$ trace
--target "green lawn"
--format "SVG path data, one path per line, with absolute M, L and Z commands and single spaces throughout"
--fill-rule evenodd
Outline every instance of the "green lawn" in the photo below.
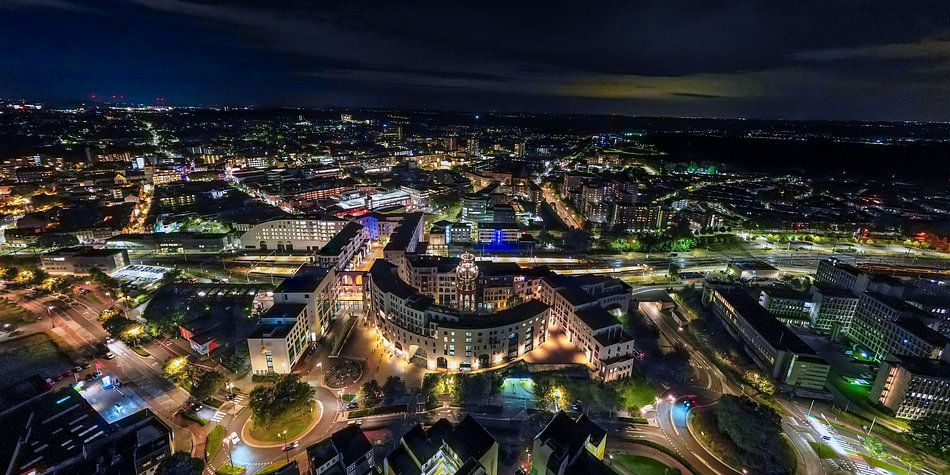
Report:
M 829 380 L 835 388 L 839 391 L 853 404 L 858 406 L 866 411 L 876 415 L 894 425 L 902 428 L 906 430 L 908 426 L 907 422 L 896 418 L 884 413 L 872 403 L 869 397 L 871 386 L 849 383 L 837 375 L 830 375 Z
M 225 464 L 219 468 L 215 471 L 216 475 L 243 475 L 246 471 L 243 467 L 237 466 L 232 467 L 230 464 Z
M 907 470 L 896 466 L 890 463 L 874 458 L 869 455 L 862 454 L 861 456 L 867 463 L 873 467 L 880 468 L 888 471 L 894 474 L 899 475 L 907 475 Z
M 613 457 L 611 464 L 620 464 L 629 471 L 639 475 L 666 475 L 668 467 L 664 464 L 656 460 L 643 456 L 627 454 L 618 454 Z
M 616 383 L 619 399 L 619 406 L 622 408 L 638 408 L 655 403 L 657 395 L 657 391 L 642 377 L 635 373 L 632 376 Z
M 831 459 L 838 458 L 838 454 L 828 445 L 815 442 L 809 442 L 809 445 L 813 448 L 820 458 L 825 459 Z
M 276 472 L 285 466 L 289 464 L 289 462 L 282 460 L 278 460 L 266 466 L 259 471 L 256 475 L 270 475 Z
M 34 317 L 32 314 L 21 307 L 5 299 L 0 299 L 0 324 L 4 324 L 8 323 L 12 324 L 21 323 L 26 323 L 34 321 Z
M 297 417 L 290 418 L 289 422 L 284 424 L 274 423 L 270 428 L 258 428 L 252 423 L 250 426 L 250 433 L 255 439 L 265 442 L 281 442 L 285 441 L 290 442 L 301 435 L 306 430 L 317 415 L 315 407 L 314 409 Z
M 212 461 L 221 447 L 225 434 L 224 426 L 218 425 L 209 432 L 206 438 L 206 461 Z

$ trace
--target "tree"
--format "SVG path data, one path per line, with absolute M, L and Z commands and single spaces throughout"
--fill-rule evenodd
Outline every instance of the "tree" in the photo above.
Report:
M 77 237 L 71 234 L 53 233 L 46 233 L 37 238 L 36 243 L 37 247 L 50 248 L 62 248 L 75 246 L 79 245 L 79 241 Z
M 251 391 L 249 406 L 252 411 L 252 421 L 260 427 L 266 428 L 276 424 L 281 424 L 294 418 L 299 417 L 312 410 L 315 391 L 309 384 L 301 381 L 299 375 L 289 374 L 278 376 L 273 385 L 261 385 Z
M 888 454 L 886 446 L 880 438 L 873 436 L 866 436 L 862 443 L 864 447 L 873 457 L 878 458 L 884 457 Z
M 118 338 L 127 330 L 134 325 L 140 325 L 139 323 L 120 315 L 114 315 L 105 320 L 102 325 L 107 332 L 114 337 Z
M 406 394 L 406 385 L 402 378 L 398 376 L 393 375 L 388 377 L 382 387 L 384 398 L 387 404 L 390 404 L 397 399 L 397 398 Z
M 773 409 L 767 406 L 758 404 L 750 398 L 727 395 L 723 395 L 713 409 L 716 421 L 716 427 L 736 445 L 743 463 L 750 468 L 750 473 L 769 473 L 774 474 L 793 473 L 796 463 L 795 457 L 785 444 L 781 434 L 781 416 Z
M 908 473 L 912 473 L 913 471 L 924 467 L 924 461 L 920 454 L 916 452 L 907 452 L 905 453 L 900 453 L 899 458 L 909 469 Z
M 202 475 L 205 467 L 205 463 L 201 459 L 192 457 L 188 452 L 180 451 L 174 453 L 162 463 L 158 471 L 158 475 Z
M 208 371 L 201 374 L 194 383 L 191 393 L 194 398 L 199 401 L 204 401 L 225 387 L 227 380 L 225 376 L 215 371 Z
M 775 385 L 768 377 L 764 376 L 757 372 L 749 370 L 745 373 L 744 378 L 747 383 L 760 394 L 769 395 L 773 395 L 775 391 Z
M 95 267 L 89 270 L 90 279 L 106 290 L 114 293 L 119 287 L 119 282 L 106 274 L 101 270 Z
M 18 267 L 13 266 L 4 268 L 2 272 L 0 272 L 0 278 L 7 280 L 11 280 L 15 278 L 19 274 L 20 270 Z
M 176 357 L 171 357 L 166 360 L 163 366 L 163 374 L 167 377 L 176 377 L 187 371 L 188 358 L 185 356 L 180 356 Z
M 457 378 L 458 384 L 458 399 L 463 402 L 471 404 L 486 400 L 491 390 L 491 378 L 486 374 L 481 373 L 477 374 L 471 374 L 461 375 Z
M 913 420 L 909 422 L 911 437 L 930 450 L 944 454 L 950 453 L 950 419 L 944 415 L 935 414 L 931 414 L 919 419 Z
M 383 396 L 383 391 L 379 384 L 374 378 L 363 383 L 361 387 L 359 395 L 366 407 L 371 407 L 377 405 Z

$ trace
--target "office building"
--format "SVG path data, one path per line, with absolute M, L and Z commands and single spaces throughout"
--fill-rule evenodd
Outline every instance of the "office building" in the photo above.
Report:
M 72 387 L 59 391 L 47 393 L 37 397 L 24 406 L 0 416 L 0 423 L 4 429 L 0 435 L 0 463 L 5 473 L 28 474 L 125 474 L 150 475 L 155 473 L 160 465 L 171 453 L 171 429 L 148 409 L 142 409 L 119 418 L 108 420 Z
M 822 259 L 819 264 L 816 274 L 816 282 L 836 287 L 847 289 L 857 296 L 865 291 L 870 281 L 870 276 L 853 266 L 836 259 Z
M 857 310 L 859 298 L 848 289 L 836 287 L 828 284 L 816 283 L 812 288 L 812 310 L 811 322 L 813 328 L 820 332 L 828 335 L 833 339 L 837 339 L 839 335 L 848 334 Z
M 93 268 L 108 274 L 129 265 L 128 253 L 123 249 L 97 249 L 89 247 L 77 247 L 54 251 L 43 255 L 41 259 L 41 264 L 44 270 L 51 275 L 88 275 Z
M 795 325 L 803 325 L 810 322 L 813 309 L 812 296 L 806 292 L 802 292 L 784 288 L 768 288 L 760 291 L 759 304 L 769 312 L 773 316 L 783 323 Z
M 946 350 L 950 349 L 950 341 L 944 336 L 924 324 L 927 314 L 899 299 L 871 291 L 866 291 L 861 295 L 849 335 L 855 341 L 868 348 L 873 358 L 879 360 L 891 355 L 904 355 L 931 358 L 940 358 Z
M 903 355 L 901 356 L 890 356 L 882 361 L 870 393 L 869 397 L 892 411 L 900 418 L 915 419 L 934 414 L 950 417 L 950 364 L 944 359 L 932 359 Z
M 278 303 L 272 306 L 261 315 L 259 326 L 246 337 L 252 371 L 254 375 L 283 374 L 290 373 L 295 365 L 305 353 L 308 347 L 315 342 L 312 330 L 314 326 L 313 317 L 306 304 L 298 303 Z
M 729 285 L 718 285 L 706 283 L 703 289 L 703 300 L 723 322 L 725 328 L 736 340 L 744 345 L 746 352 L 757 365 L 782 384 L 810 391 L 822 391 L 824 387 L 830 368 L 810 347 L 788 328 L 759 305 L 756 300 L 741 287 Z

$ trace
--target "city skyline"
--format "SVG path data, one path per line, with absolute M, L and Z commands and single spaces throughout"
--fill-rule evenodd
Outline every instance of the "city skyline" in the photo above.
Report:
M 950 118 L 950 82 L 943 73 L 950 65 L 950 42 L 946 40 L 948 4 L 920 2 L 916 5 L 879 3 L 865 9 L 816 4 L 765 5 L 754 1 L 727 6 L 623 4 L 594 9 L 580 5 L 545 8 L 530 3 L 504 8 L 488 3 L 462 6 L 418 5 L 410 9 L 371 3 L 311 6 L 304 2 L 282 2 L 265 7 L 248 2 L 217 5 L 181 0 L 156 0 L 91 2 L 17 0 L 0 7 L 5 35 L 0 98 L 48 101 L 98 100 L 152 104 L 160 97 L 169 105 L 226 105 L 362 107 L 520 112 L 613 114 L 647 116 L 946 121 Z

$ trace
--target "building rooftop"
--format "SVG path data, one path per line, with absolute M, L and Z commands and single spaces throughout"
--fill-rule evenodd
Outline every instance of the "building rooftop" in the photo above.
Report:
M 360 461 L 374 448 L 358 425 L 350 425 L 336 432 L 307 448 L 307 454 L 311 467 L 320 467 L 338 456 L 343 467 L 347 467 Z M 340 473 L 346 473 L 344 468 Z
M 448 446 L 463 463 L 463 465 L 477 462 L 496 442 L 493 436 L 489 433 L 471 416 L 467 415 L 454 427 L 447 419 L 440 419 L 426 430 L 421 424 L 417 424 L 402 437 L 402 443 L 385 458 L 394 472 L 401 475 L 406 474 L 416 474 L 420 472 L 414 461 L 424 464 L 439 452 L 443 446 Z
M 857 298 L 851 291 L 850 289 L 839 287 L 824 283 L 816 283 L 812 286 L 822 294 L 830 297 L 841 298 Z
M 795 300 L 811 300 L 811 297 L 809 293 L 804 291 L 800 291 L 793 289 L 781 287 L 770 287 L 761 290 L 761 292 L 766 294 L 771 298 Z
M 150 411 L 142 410 L 109 423 L 91 406 L 89 402 L 72 388 L 51 392 L 31 402 L 29 406 L 6 414 L 0 421 L 5 430 L 0 433 L 0 459 L 11 462 L 17 473 L 26 473 L 34 469 L 41 470 L 74 459 L 79 465 L 84 465 L 109 446 L 111 451 L 120 450 L 126 444 L 158 439 L 168 440 L 169 429 L 158 421 Z M 133 430 L 131 443 L 127 437 Z
M 514 324 L 523 321 L 541 314 L 548 310 L 549 306 L 538 300 L 529 300 L 513 307 L 490 314 L 485 315 L 479 314 L 459 314 L 453 311 L 451 314 L 458 318 L 440 320 L 440 323 L 447 328 L 453 328 L 470 329 L 496 327 Z
M 748 293 L 739 288 L 725 286 L 717 289 L 733 307 L 738 314 L 745 320 L 775 349 L 788 351 L 803 355 L 815 355 L 815 351 L 765 309 L 760 306 Z
M 363 231 L 363 226 L 356 222 L 349 222 L 337 233 L 331 238 L 323 248 L 319 251 L 321 255 L 328 256 L 336 256 L 340 254 L 345 247 Z
M 730 264 L 738 269 L 743 270 L 751 270 L 760 271 L 764 270 L 771 271 L 777 271 L 778 269 L 771 265 L 762 261 L 754 260 L 749 260 L 747 261 L 739 261 L 731 262 Z
M 576 419 L 572 419 L 562 411 L 558 411 L 539 434 L 534 438 L 545 445 L 551 447 L 552 452 L 548 462 L 548 468 L 559 467 L 564 460 L 578 457 L 580 451 L 586 451 L 585 444 L 589 441 L 594 445 L 598 445 L 606 436 L 606 431 L 582 414 Z M 588 473 L 586 472 L 570 472 L 574 473 Z M 592 473 L 601 473 L 597 471 Z
M 576 311 L 576 315 L 595 332 L 601 329 L 620 324 L 619 321 L 602 307 L 596 305 Z
M 437 256 L 431 255 L 421 255 L 417 254 L 409 257 L 409 261 L 414 268 L 436 268 L 439 273 L 446 273 L 454 271 L 458 266 L 461 261 L 459 258 Z
M 893 364 L 898 364 L 914 374 L 950 380 L 950 363 L 942 360 L 906 355 L 893 355 L 887 358 L 887 361 Z
M 275 293 L 296 293 L 315 292 L 323 280 L 329 272 L 329 269 L 324 269 L 313 267 L 308 267 L 305 272 L 300 272 L 286 279 L 276 288 Z
M 384 250 L 389 251 L 407 250 L 408 249 L 415 234 L 415 231 L 423 217 L 423 213 L 407 213 L 393 232 Z
M 925 324 L 915 318 L 899 318 L 893 323 L 931 345 L 941 347 L 947 345 L 949 341 L 947 337 L 925 325 Z

